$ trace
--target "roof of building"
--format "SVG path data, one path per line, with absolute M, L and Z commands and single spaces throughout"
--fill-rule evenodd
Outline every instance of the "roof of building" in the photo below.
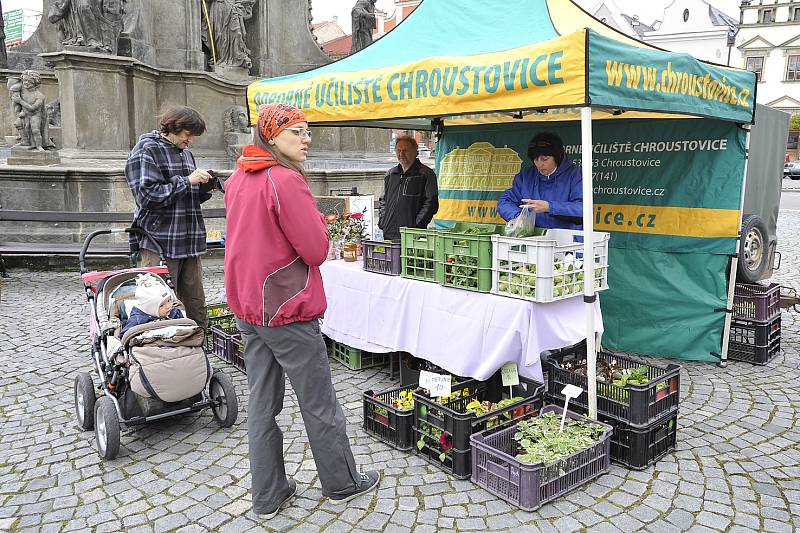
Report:
M 322 45 L 322 49 L 330 56 L 336 58 L 343 57 L 349 54 L 352 47 L 352 35 L 345 35 L 327 42 Z

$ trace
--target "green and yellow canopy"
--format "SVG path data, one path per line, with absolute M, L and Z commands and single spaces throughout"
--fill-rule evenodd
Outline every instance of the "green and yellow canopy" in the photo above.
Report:
M 593 18 L 569 0 L 425 0 L 406 20 L 385 36 L 363 50 L 334 63 L 302 73 L 257 81 L 248 86 L 247 97 L 251 120 L 255 118 L 258 104 L 285 101 L 303 109 L 310 122 L 319 125 L 356 125 L 422 129 L 431 128 L 431 119 L 441 119 L 444 124 L 486 123 L 513 120 L 563 120 L 574 116 L 572 109 L 589 105 L 611 116 L 620 111 L 701 116 L 752 124 L 754 114 L 756 81 L 754 73 L 700 61 L 690 55 L 663 51 L 627 37 Z M 560 117 L 536 112 L 550 109 L 563 110 Z

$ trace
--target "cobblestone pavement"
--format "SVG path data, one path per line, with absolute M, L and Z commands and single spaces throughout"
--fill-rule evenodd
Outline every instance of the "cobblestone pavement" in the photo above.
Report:
M 353 372 L 334 364 L 334 383 L 346 413 L 356 461 L 361 467 L 381 469 L 385 475 L 378 492 L 339 506 L 324 501 L 295 398 L 290 388 L 280 423 L 285 430 L 287 471 L 299 484 L 298 496 L 275 520 L 259 523 L 248 516 L 250 506 L 246 422 L 247 399 L 245 375 L 215 360 L 216 365 L 232 377 L 239 392 L 242 412 L 231 430 L 218 429 L 208 411 L 124 432 L 119 459 L 103 463 L 95 450 L 93 432 L 79 432 L 74 421 L 72 386 L 77 371 L 91 371 L 86 325 L 86 306 L 76 273 L 14 271 L 4 283 L 0 317 L 0 530 L 26 531 L 229 532 L 286 530 L 297 531 L 571 531 L 792 531 L 800 528 L 800 462 L 798 418 L 798 315 L 783 312 L 783 352 L 764 368 L 735 362 L 722 369 L 710 364 L 683 363 L 678 450 L 641 473 L 613 466 L 610 473 L 532 513 L 519 511 L 467 481 L 457 481 L 414 456 L 397 452 L 367 436 L 361 428 L 361 391 L 393 385 L 384 370 Z M 775 279 L 787 285 L 800 286 L 800 212 L 783 212 L 778 225 L 784 264 Z M 221 264 L 208 264 L 206 274 L 210 296 L 221 291 Z

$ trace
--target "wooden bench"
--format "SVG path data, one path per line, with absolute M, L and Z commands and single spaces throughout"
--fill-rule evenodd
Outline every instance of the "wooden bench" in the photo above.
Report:
M 94 223 L 107 226 L 123 224 L 127 228 L 133 219 L 133 214 L 124 212 L 83 212 L 7 210 L 0 209 L 0 222 L 30 222 L 51 223 L 57 225 L 63 223 Z M 46 242 L 8 241 L 0 241 L 0 276 L 6 277 L 7 273 L 3 255 L 33 256 L 38 255 L 79 255 L 84 242 L 50 243 Z M 86 252 L 90 255 L 101 256 L 128 256 L 130 252 L 128 243 L 93 243 Z M 225 208 L 203 210 L 204 219 L 225 218 Z M 224 245 L 218 240 L 208 242 L 208 248 L 219 248 Z

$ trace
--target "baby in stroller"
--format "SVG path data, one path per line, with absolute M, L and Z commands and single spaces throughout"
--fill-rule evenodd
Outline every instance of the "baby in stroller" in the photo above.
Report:
M 137 277 L 137 286 L 135 294 L 135 299 L 137 303 L 133 306 L 121 332 L 122 336 L 132 327 L 154 321 L 161 318 L 174 319 L 184 318 L 183 313 L 176 306 L 172 291 L 152 274 L 142 274 Z

